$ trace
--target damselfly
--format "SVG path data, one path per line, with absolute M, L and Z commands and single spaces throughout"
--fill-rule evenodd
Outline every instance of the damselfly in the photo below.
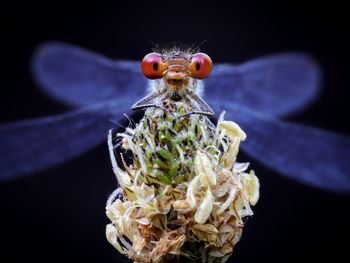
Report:
M 249 140 L 242 144 L 242 149 L 254 159 L 283 175 L 309 185 L 336 192 L 350 192 L 349 164 L 350 150 L 350 139 L 346 136 L 298 124 L 285 122 L 280 118 L 301 110 L 311 102 L 319 92 L 320 82 L 320 73 L 318 65 L 309 56 L 299 53 L 284 53 L 261 58 L 238 65 L 228 64 L 219 64 L 214 67 L 211 76 L 204 82 L 197 79 L 200 89 L 205 84 L 202 96 L 215 112 L 226 110 L 227 119 L 235 120 L 248 134 Z M 145 95 L 147 83 L 142 74 L 138 62 L 120 60 L 112 61 L 102 56 L 80 48 L 60 43 L 48 43 L 41 46 L 34 55 L 32 70 L 39 87 L 50 96 L 73 109 L 62 115 L 4 124 L 0 127 L 0 179 L 6 180 L 36 172 L 69 160 L 89 150 L 105 140 L 107 130 L 111 128 L 110 119 L 116 120 L 122 117 L 122 113 L 129 113 L 131 103 L 138 100 Z

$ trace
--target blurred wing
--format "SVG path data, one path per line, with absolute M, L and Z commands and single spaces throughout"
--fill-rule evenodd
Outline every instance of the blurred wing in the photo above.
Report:
M 0 181 L 14 178 L 21 175 L 39 171 L 73 158 L 94 147 L 106 139 L 108 130 L 115 126 L 111 120 L 121 118 L 114 112 L 122 112 L 127 110 L 126 102 L 115 100 L 94 105 L 61 115 L 23 121 L 7 124 L 0 126 Z
M 108 59 L 102 56 L 75 46 L 57 42 L 49 42 L 40 46 L 34 54 L 32 62 L 32 74 L 41 89 L 51 97 L 60 101 L 70 106 L 84 106 L 101 101 L 114 99 L 123 96 L 127 97 L 130 101 L 136 101 L 145 94 L 147 83 L 146 78 L 141 74 L 140 63 L 120 60 L 114 61 Z
M 205 82 L 205 96 L 208 103 L 211 104 L 216 101 L 223 103 L 233 103 L 239 105 L 243 105 L 252 110 L 274 116 L 283 116 L 300 110 L 306 107 L 320 93 L 320 85 L 321 73 L 318 65 L 310 56 L 300 53 L 285 53 L 265 57 L 247 62 L 241 65 L 221 64 L 214 66 L 212 75 Z
M 236 107 L 221 104 L 222 106 L 217 105 L 218 108 L 227 109 L 227 119 L 232 119 L 236 121 L 247 134 L 247 140 L 242 143 L 243 150 L 255 159 L 284 175 L 305 184 L 336 192 L 345 192 L 350 193 L 350 137 L 306 126 L 284 122 L 264 117 L 241 107 Z

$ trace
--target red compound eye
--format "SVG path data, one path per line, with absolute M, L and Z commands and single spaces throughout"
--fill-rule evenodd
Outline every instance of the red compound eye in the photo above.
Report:
M 198 53 L 194 55 L 193 56 L 189 67 L 191 71 L 191 75 L 193 78 L 200 79 L 204 79 L 208 77 L 211 72 L 212 68 L 212 61 L 210 57 L 204 53 Z
M 162 78 L 162 75 L 165 68 L 165 64 L 162 61 L 161 55 L 157 53 L 148 53 L 143 59 L 141 63 L 141 67 L 144 75 L 148 78 L 151 79 L 155 79 Z

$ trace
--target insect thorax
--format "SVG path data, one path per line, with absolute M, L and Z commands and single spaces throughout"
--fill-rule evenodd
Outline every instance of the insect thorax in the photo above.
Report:
M 185 86 L 180 89 L 174 89 L 170 87 L 164 79 L 155 80 L 151 80 L 149 81 L 149 85 L 148 92 L 150 93 L 156 90 L 161 90 L 165 89 L 167 90 L 164 96 L 162 97 L 167 98 L 172 98 L 175 93 L 175 97 L 179 96 L 182 98 L 186 97 L 183 95 L 190 93 L 196 93 L 201 96 L 203 94 L 201 94 L 203 90 L 203 84 L 201 80 L 197 80 L 192 78 L 188 78 L 188 81 Z

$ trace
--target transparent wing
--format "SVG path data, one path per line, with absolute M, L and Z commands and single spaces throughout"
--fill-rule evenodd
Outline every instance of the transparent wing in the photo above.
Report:
M 255 159 L 284 175 L 305 184 L 336 192 L 350 192 L 350 137 L 302 125 L 289 123 L 266 117 L 260 114 L 259 115 L 247 109 L 217 103 L 215 106 L 217 110 L 227 109 L 226 118 L 234 120 L 244 129 L 247 134 L 247 140 L 242 143 L 243 150 Z
M 129 100 L 136 101 L 146 93 L 147 84 L 147 80 L 141 73 L 139 62 L 124 61 L 122 60 L 113 61 L 87 50 L 71 45 L 58 42 L 49 42 L 40 46 L 35 52 L 32 61 L 32 74 L 41 89 L 51 97 L 60 101 L 70 106 L 83 106 L 102 101 L 109 100 L 123 96 Z
M 129 103 L 117 100 L 97 104 L 61 115 L 23 121 L 13 123 L 0 126 L 0 180 L 12 179 L 20 175 L 36 172 L 71 159 L 92 148 L 106 139 L 108 130 L 116 126 L 111 120 L 120 119 L 122 116 L 114 113 L 119 112 L 127 112 Z
M 316 97 L 319 92 L 321 74 L 318 66 L 312 58 L 302 53 L 286 53 L 256 59 L 240 65 L 226 64 L 216 64 L 212 74 L 205 82 L 205 92 L 208 102 L 218 100 L 231 103 L 242 104 L 251 109 L 273 115 L 280 116 L 300 110 L 306 106 Z M 124 61 L 120 60 L 113 61 L 94 53 L 72 45 L 56 42 L 50 42 L 39 46 L 33 57 L 32 69 L 33 75 L 42 90 L 52 97 L 71 106 L 80 106 L 111 99 L 115 97 L 126 96 L 131 100 L 135 101 L 144 96 L 147 85 L 147 79 L 141 74 L 139 62 Z
M 238 65 L 224 64 L 214 65 L 213 72 L 211 76 L 205 81 L 205 97 L 209 105 L 218 100 L 221 103 L 232 103 L 244 106 L 255 111 L 264 113 L 275 116 L 283 116 L 300 110 L 306 107 L 320 93 L 320 85 L 321 75 L 319 66 L 310 56 L 300 53 L 284 53 L 264 57 Z

